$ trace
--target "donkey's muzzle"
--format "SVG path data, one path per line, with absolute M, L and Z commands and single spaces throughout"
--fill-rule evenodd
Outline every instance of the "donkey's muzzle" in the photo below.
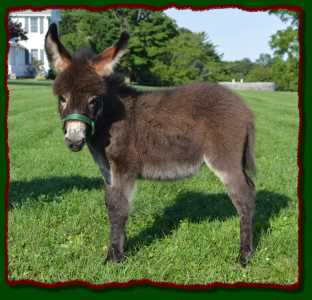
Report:
M 65 142 L 71 151 L 77 152 L 81 150 L 85 143 L 85 138 L 82 139 L 77 141 L 73 141 L 67 138 L 65 138 Z
M 80 151 L 85 143 L 86 141 L 86 124 L 80 121 L 79 121 L 73 120 L 75 121 L 67 121 L 64 125 L 65 140 L 65 144 L 69 147 L 69 149 L 75 152 Z

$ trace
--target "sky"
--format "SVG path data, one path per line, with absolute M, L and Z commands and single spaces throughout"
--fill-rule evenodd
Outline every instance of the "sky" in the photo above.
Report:
M 213 9 L 205 11 L 180 10 L 174 9 L 169 9 L 164 12 L 169 16 L 174 19 L 179 27 L 184 27 L 194 32 L 206 32 L 211 42 L 217 46 L 217 51 L 219 54 L 223 53 L 223 60 L 229 61 L 242 59 L 246 57 L 254 61 L 258 58 L 260 53 L 267 53 L 272 54 L 269 44 L 270 36 L 278 30 L 286 28 L 289 24 L 283 23 L 276 15 L 270 15 L 266 12 L 249 12 L 238 9 Z

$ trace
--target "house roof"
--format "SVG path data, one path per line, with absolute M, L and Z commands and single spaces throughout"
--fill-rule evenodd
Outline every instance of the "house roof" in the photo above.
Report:
M 51 15 L 53 10 L 52 9 L 48 9 L 46 10 L 38 11 L 26 10 L 16 11 L 11 13 L 10 15 L 14 17 L 14 16 L 27 15 Z

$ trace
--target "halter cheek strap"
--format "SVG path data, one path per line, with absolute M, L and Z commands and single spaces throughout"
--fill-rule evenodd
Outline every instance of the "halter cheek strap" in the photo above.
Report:
M 88 125 L 91 130 L 91 135 L 93 135 L 95 131 L 95 121 L 84 115 L 76 113 L 72 113 L 74 114 L 70 114 L 66 115 L 62 120 L 64 125 L 66 121 L 75 120 L 81 121 L 82 122 Z

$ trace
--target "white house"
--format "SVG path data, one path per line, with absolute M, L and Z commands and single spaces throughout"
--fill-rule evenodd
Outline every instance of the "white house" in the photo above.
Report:
M 53 22 L 58 23 L 60 19 L 60 15 L 59 10 L 47 10 L 39 11 L 25 10 L 11 13 L 10 16 L 14 22 L 22 23 L 22 27 L 26 32 L 28 40 L 24 41 L 19 41 L 17 42 L 13 39 L 9 41 L 10 47 L 8 57 L 8 72 L 10 76 L 23 77 L 31 76 L 31 63 L 33 58 L 42 62 L 45 73 L 49 70 L 49 64 L 44 49 L 44 38 L 49 26 Z

